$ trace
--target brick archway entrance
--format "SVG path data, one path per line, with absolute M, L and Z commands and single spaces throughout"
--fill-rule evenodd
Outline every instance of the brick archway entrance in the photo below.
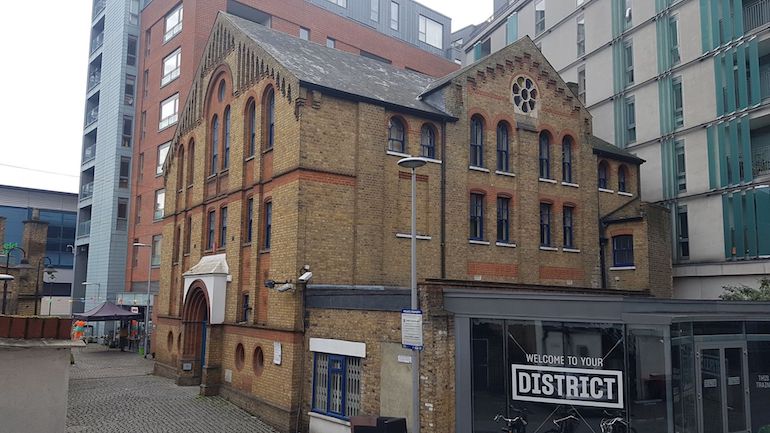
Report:
M 181 376 L 185 385 L 200 385 L 206 363 L 206 344 L 209 315 L 209 304 L 206 289 L 202 282 L 197 281 L 190 290 L 185 301 L 182 317 L 183 333 L 182 368 Z

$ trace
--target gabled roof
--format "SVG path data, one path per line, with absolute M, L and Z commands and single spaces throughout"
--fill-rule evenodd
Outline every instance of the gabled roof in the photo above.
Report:
M 605 141 L 592 135 L 590 137 L 593 153 L 597 155 L 628 162 L 636 164 L 641 164 L 646 161 L 627 151 Z
M 433 81 L 432 77 L 397 68 L 387 64 L 308 41 L 303 40 L 221 11 L 220 15 L 251 39 L 288 70 L 303 84 L 310 88 L 315 87 L 333 91 L 376 103 L 395 106 L 446 118 L 453 117 L 417 98 Z

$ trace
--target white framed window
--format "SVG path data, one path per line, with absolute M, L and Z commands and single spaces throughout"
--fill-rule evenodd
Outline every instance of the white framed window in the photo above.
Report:
M 537 36 L 545 30 L 546 8 L 545 0 L 537 0 L 535 3 L 535 32 Z
M 585 65 L 581 65 L 577 71 L 578 95 L 579 99 L 585 104 L 586 100 L 586 76 Z
M 379 1 L 381 0 L 369 0 L 371 1 L 370 8 L 370 20 L 377 22 L 379 21 Z
M 633 85 L 635 80 L 634 75 L 633 44 L 631 40 L 626 40 L 624 44 L 624 58 L 625 80 L 625 86 Z
M 671 64 L 675 65 L 679 63 L 681 59 L 679 45 L 679 23 L 678 16 L 671 16 L 669 19 L 670 41 L 671 44 L 670 49 Z
M 335 48 L 336 46 L 336 40 L 332 38 L 328 37 L 327 36 L 326 45 L 329 48 Z
M 158 146 L 157 152 L 157 156 L 156 175 L 160 175 L 163 174 L 163 167 L 164 163 L 169 151 L 171 142 L 167 142 Z
M 157 220 L 164 218 L 165 194 L 165 189 L 160 189 L 155 191 L 154 219 Z
M 674 127 L 682 127 L 684 123 L 683 97 L 682 82 L 682 76 L 672 78 L 672 97 L 674 120 Z
M 625 103 L 626 107 L 626 144 L 632 143 L 636 141 L 635 101 L 635 96 L 631 96 L 626 99 Z
M 181 59 L 181 47 L 163 59 L 162 71 L 161 86 L 164 86 L 175 79 L 179 77 L 180 73 Z
M 156 267 L 160 266 L 161 258 L 161 251 L 162 235 L 155 235 L 152 237 L 151 260 L 151 266 Z
M 167 42 L 182 30 L 183 14 L 183 5 L 180 4 L 178 7 L 165 16 L 165 24 L 164 43 Z
M 442 49 L 443 47 L 443 25 L 422 15 L 419 15 L 419 40 L 437 48 Z
M 328 0 L 329 2 L 337 5 L 341 7 L 346 8 L 347 6 L 347 0 Z
M 139 25 L 139 0 L 131 0 L 129 7 L 129 23 L 133 25 Z
M 580 15 L 577 19 L 577 56 L 583 56 L 585 53 L 585 19 L 583 15 Z
M 178 107 L 179 97 L 178 92 L 170 97 L 161 102 L 160 114 L 159 131 L 166 128 L 178 122 Z
M 299 34 L 300 39 L 302 39 L 308 41 L 310 40 L 310 30 L 306 28 L 302 27 L 300 27 Z
M 391 29 L 395 30 L 399 30 L 399 3 L 395 2 L 396 1 L 391 1 L 390 16 L 390 25 Z

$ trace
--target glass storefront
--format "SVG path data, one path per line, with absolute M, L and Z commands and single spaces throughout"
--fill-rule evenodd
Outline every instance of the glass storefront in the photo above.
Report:
M 601 323 L 543 320 L 470 319 L 471 395 L 471 419 L 473 433 L 498 433 L 504 425 L 494 420 L 497 413 L 510 418 L 525 415 L 527 423 L 521 432 L 536 433 L 601 433 L 602 424 L 616 418 L 614 432 L 627 432 L 625 425 L 639 433 L 770 433 L 770 323 L 735 321 L 692 321 L 671 324 Z

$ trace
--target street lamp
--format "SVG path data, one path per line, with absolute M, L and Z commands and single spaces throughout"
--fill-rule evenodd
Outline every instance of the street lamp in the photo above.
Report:
M 147 286 L 147 302 L 145 310 L 145 314 L 144 345 L 144 357 L 147 358 L 148 349 L 149 317 L 150 299 L 151 277 L 152 258 L 148 256 L 148 263 Z M 152 245 L 142 243 L 134 242 L 133 247 L 152 248 Z
M 22 262 L 26 256 L 26 251 L 22 248 L 17 246 L 13 246 L 5 251 L 6 258 L 5 271 L 8 272 L 10 264 L 10 255 L 14 250 L 18 250 L 22 252 Z M 2 314 L 6 314 L 7 296 L 7 289 L 8 281 L 13 280 L 13 278 L 8 279 L 3 279 L 3 286 L 2 309 Z
M 43 262 L 47 261 L 44 271 L 49 273 L 49 275 L 56 273 L 56 270 L 51 267 L 52 261 L 49 257 L 45 256 L 40 258 L 37 263 L 36 274 L 35 296 L 35 300 L 34 315 L 37 315 L 39 310 L 40 295 L 39 293 L 40 271 L 40 267 Z M 45 293 L 45 282 L 43 282 L 44 286 L 43 290 Z
M 411 274 L 411 310 L 418 310 L 417 280 L 416 271 L 416 181 L 416 169 L 427 164 L 427 159 L 420 157 L 407 157 L 398 161 L 398 166 L 411 169 Z M 419 350 L 416 348 L 412 348 L 412 392 L 413 414 L 413 433 L 419 433 L 420 429 L 419 379 Z

